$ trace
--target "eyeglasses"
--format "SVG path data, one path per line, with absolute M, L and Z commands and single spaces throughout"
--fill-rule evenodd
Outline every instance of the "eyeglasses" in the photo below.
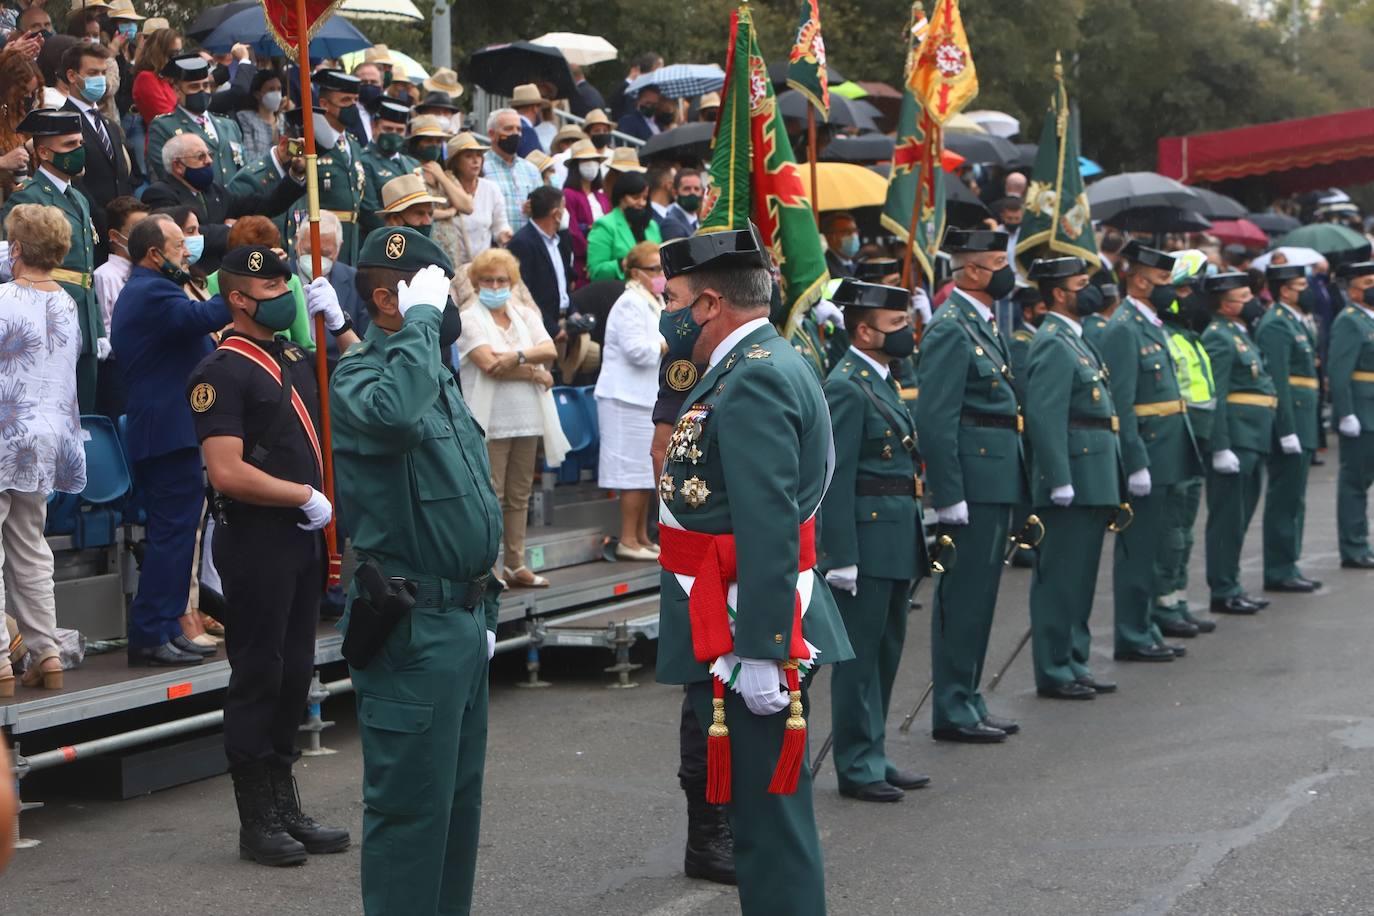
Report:
M 512 284 L 510 278 L 505 276 L 497 277 L 486 276 L 478 278 L 478 286 L 482 288 L 495 289 L 509 288 Z
M 207 152 L 203 152 L 193 155 L 181 157 L 180 161 L 184 162 L 189 162 L 199 164 L 205 164 L 212 161 L 211 155 Z
M 636 265 L 631 268 L 643 271 L 652 275 L 664 273 L 661 264 L 655 264 L 653 265 Z

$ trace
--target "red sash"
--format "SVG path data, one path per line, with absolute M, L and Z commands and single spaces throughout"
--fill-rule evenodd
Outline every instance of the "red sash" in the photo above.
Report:
M 281 367 L 273 356 L 261 346 L 246 338 L 239 336 L 229 336 L 221 342 L 220 347 L 244 357 L 260 367 L 269 374 L 278 385 L 282 385 Z M 293 386 L 291 394 L 291 403 L 310 444 L 317 462 L 317 467 L 323 480 L 323 465 L 321 447 L 313 421 L 300 394 Z
M 713 535 L 661 525 L 659 529 L 661 550 L 660 565 L 668 572 L 696 577 L 689 599 L 689 614 L 695 659 L 708 663 L 734 649 L 727 603 L 728 584 L 737 579 L 737 561 L 734 536 L 729 534 Z M 812 569 L 816 562 L 814 516 L 799 527 L 800 547 L 797 569 L 800 573 Z M 810 658 L 802 633 L 800 597 L 794 593 L 793 625 L 788 650 L 789 658 L 805 660 Z

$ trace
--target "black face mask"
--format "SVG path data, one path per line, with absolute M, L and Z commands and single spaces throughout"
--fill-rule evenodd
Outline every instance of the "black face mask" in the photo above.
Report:
M 203 91 L 186 94 L 185 107 L 189 112 L 198 115 L 202 114 L 207 110 L 210 98 L 210 93 Z
M 999 300 L 1004 298 L 1012 292 L 1015 287 L 1015 272 L 1008 264 L 1004 266 L 992 272 L 985 290 L 994 300 Z
M 1320 302 L 1320 296 L 1315 286 L 1310 285 L 1300 293 L 1297 300 L 1298 306 L 1306 313 L 1311 314 L 1316 308 Z
M 611 138 L 610 134 L 606 133 L 598 133 L 590 136 L 591 141 L 596 149 L 600 150 L 605 148 L 609 145 Z
M 212 71 L 212 76 L 213 80 L 216 85 L 222 85 L 229 81 L 229 71 L 227 66 L 223 65 L 216 65 Z
M 439 332 L 439 343 L 441 350 L 446 350 L 454 344 L 461 335 L 462 323 L 460 312 L 453 299 L 449 297 L 443 310 Z
M 1263 315 L 1265 311 L 1265 307 L 1262 301 L 1257 297 L 1251 297 L 1243 306 L 1239 318 L 1248 324 L 1252 324 L 1260 319 Z
M 370 110 L 374 108 L 377 102 L 382 98 L 383 92 L 383 87 L 372 84 L 365 84 L 360 87 L 358 97 L 359 103 Z
M 901 359 L 909 356 L 915 351 L 915 344 L 914 329 L 908 325 L 902 328 L 890 332 L 886 332 L 881 350 L 883 354 L 896 359 Z
M 674 114 L 670 111 L 656 111 L 653 117 L 656 123 L 661 129 L 665 129 L 671 126 L 674 121 Z
M 166 278 L 179 285 L 184 285 L 190 282 L 192 278 L 188 272 L 182 269 L 169 260 L 164 257 L 163 262 L 158 271 Z
M 521 135 L 517 133 L 502 137 L 497 141 L 497 145 L 500 150 L 508 155 L 514 155 L 518 152 L 521 141 Z
M 657 105 L 653 103 L 638 106 L 637 109 L 640 114 L 646 119 L 653 118 L 657 110 Z
M 624 211 L 626 220 L 631 228 L 636 234 L 639 238 L 647 227 L 651 217 L 647 206 L 645 207 L 632 207 L 628 208 Z
M 1162 314 L 1171 307 L 1176 298 L 1174 288 L 1167 285 L 1155 285 L 1148 297 L 1148 301 L 1155 309 L 1157 314 Z
M 1091 284 L 1078 291 L 1070 308 L 1081 318 L 1100 313 L 1105 309 L 1106 303 L 1100 287 Z

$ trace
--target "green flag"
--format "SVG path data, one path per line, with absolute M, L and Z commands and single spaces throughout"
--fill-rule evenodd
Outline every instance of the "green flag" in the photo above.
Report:
M 1077 111 L 1069 102 L 1063 80 L 1063 70 L 1057 54 L 1055 68 L 1056 82 L 1025 200 L 1025 209 L 1015 256 L 1024 269 L 1037 257 L 1058 255 L 1082 257 L 1095 270 L 1099 260 L 1088 203 L 1080 170 L 1080 147 Z
M 828 275 L 807 192 L 793 155 L 762 54 L 759 50 L 748 6 L 742 6 L 732 13 L 725 82 L 714 141 L 705 213 L 699 232 L 745 229 L 752 219 L 780 272 L 781 303 L 771 320 L 788 337 L 814 302 L 818 300 Z
M 932 268 L 945 228 L 944 173 L 941 164 L 942 139 L 939 128 L 925 110 L 913 89 L 914 76 L 927 26 L 921 3 L 917 2 L 913 7 L 908 33 L 908 50 L 902 100 L 886 199 L 881 216 L 882 225 L 905 242 L 911 243 L 909 229 L 915 219 L 912 255 L 926 278 L 932 277 Z
M 821 114 L 821 121 L 829 118 L 829 91 L 824 42 L 822 35 L 818 0 L 803 0 L 796 38 L 789 56 L 789 64 L 787 72 L 787 85 L 803 94 Z

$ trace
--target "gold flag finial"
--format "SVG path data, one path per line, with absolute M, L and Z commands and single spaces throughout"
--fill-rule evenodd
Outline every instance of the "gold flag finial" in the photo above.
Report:
M 1063 78 L 1063 70 L 1061 53 L 1058 49 L 1056 50 L 1054 72 L 1056 80 L 1062 82 Z

